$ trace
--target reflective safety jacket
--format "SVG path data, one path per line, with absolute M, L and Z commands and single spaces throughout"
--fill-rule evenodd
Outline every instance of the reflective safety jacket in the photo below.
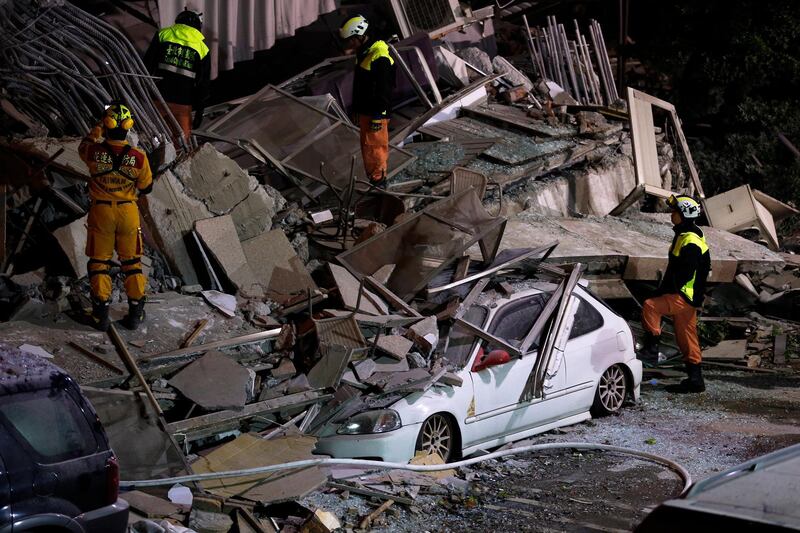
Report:
M 208 97 L 210 77 L 210 55 L 202 33 L 193 27 L 182 24 L 175 25 L 162 29 L 155 35 L 144 57 L 145 64 L 152 75 L 162 77 L 156 83 L 165 101 L 178 104 L 191 105 L 196 108 L 200 108 Z
M 685 221 L 674 227 L 675 237 L 670 248 L 668 264 L 660 289 L 661 294 L 680 294 L 687 302 L 696 307 L 701 307 L 705 294 L 706 282 L 711 269 L 711 262 L 710 253 L 702 231 L 693 222 Z
M 139 194 L 147 194 L 152 188 L 152 172 L 146 154 L 140 150 L 131 146 L 127 141 L 119 141 L 107 140 L 101 143 L 97 143 L 90 137 L 85 137 L 79 146 L 79 155 L 89 168 L 90 176 L 89 189 L 91 200 L 112 201 L 136 201 Z
M 357 51 L 355 72 L 353 84 L 353 111 L 359 114 L 367 115 L 375 119 L 387 118 L 390 110 L 391 95 L 394 84 L 394 60 L 390 55 L 388 46 L 382 39 L 371 43 L 367 42 Z

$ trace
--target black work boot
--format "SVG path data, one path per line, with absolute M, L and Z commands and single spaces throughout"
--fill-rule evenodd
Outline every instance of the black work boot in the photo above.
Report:
M 680 382 L 680 384 L 676 385 L 667 386 L 666 389 L 669 392 L 682 393 L 700 393 L 706 390 L 700 364 L 685 363 L 685 367 L 688 377 Z
M 145 313 L 144 309 L 145 303 L 145 298 L 138 300 L 129 300 L 129 309 L 128 313 L 121 322 L 124 327 L 131 330 L 136 330 L 145 319 Z
M 110 301 L 102 301 L 92 298 L 92 304 L 91 325 L 100 331 L 105 332 L 107 331 L 110 325 L 109 313 L 110 305 Z
M 640 360 L 649 365 L 657 365 L 659 361 L 660 345 L 660 335 L 655 335 L 645 330 L 642 349 L 637 354 Z

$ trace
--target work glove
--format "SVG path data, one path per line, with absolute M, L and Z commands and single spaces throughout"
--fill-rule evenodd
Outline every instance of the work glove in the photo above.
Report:
M 195 108 L 195 112 L 192 124 L 192 129 L 199 129 L 202 123 L 203 119 L 204 107 Z
M 381 119 L 372 119 L 370 122 L 370 129 L 372 132 L 376 132 L 381 131 L 383 127 L 383 123 Z
M 93 127 L 90 131 L 87 136 L 89 138 L 94 142 L 99 143 L 103 137 L 104 129 L 102 122 L 100 122 Z

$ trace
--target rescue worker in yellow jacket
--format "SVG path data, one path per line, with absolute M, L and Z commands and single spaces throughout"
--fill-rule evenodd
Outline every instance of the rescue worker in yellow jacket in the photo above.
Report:
M 362 16 L 356 16 L 346 21 L 340 30 L 340 36 L 344 41 L 345 52 L 356 54 L 356 63 L 353 84 L 353 108 L 358 117 L 362 156 L 367 177 L 373 185 L 385 188 L 386 175 L 388 170 L 389 140 L 388 129 L 391 94 L 394 83 L 394 60 L 390 55 L 387 43 L 381 40 L 372 40 L 367 35 L 368 21 Z
M 160 30 L 156 33 L 144 57 L 144 62 L 151 74 L 160 78 L 156 84 L 169 109 L 175 117 L 188 141 L 192 128 L 198 129 L 202 122 L 205 103 L 209 95 L 211 57 L 202 32 L 202 14 L 187 9 L 177 15 L 174 25 Z
M 89 189 L 91 207 L 88 216 L 88 231 L 86 248 L 92 300 L 92 321 L 95 328 L 105 331 L 109 326 L 109 308 L 112 291 L 112 279 L 110 275 L 115 249 L 120 263 L 129 304 L 128 314 L 123 320 L 123 325 L 135 330 L 144 319 L 145 290 L 146 280 L 142 270 L 141 258 L 143 247 L 137 198 L 142 194 L 147 194 L 152 190 L 153 180 L 147 154 L 127 143 L 127 134 L 134 124 L 130 109 L 122 103 L 113 103 L 106 110 L 102 119 L 80 143 L 78 153 L 89 169 L 90 176 Z
M 705 386 L 701 370 L 702 355 L 697 332 L 697 308 L 702 307 L 707 279 L 711 269 L 710 253 L 702 231 L 695 223 L 701 213 L 700 203 L 688 196 L 672 196 L 666 201 L 672 212 L 675 236 L 670 248 L 667 268 L 659 288 L 660 295 L 644 302 L 642 319 L 645 332 L 644 346 L 639 355 L 646 362 L 658 362 L 662 316 L 672 316 L 676 339 L 682 353 L 688 378 L 678 386 L 670 389 L 676 392 L 704 392 Z

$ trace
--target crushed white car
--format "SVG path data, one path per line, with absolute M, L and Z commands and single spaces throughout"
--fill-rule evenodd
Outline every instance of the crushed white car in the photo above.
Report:
M 572 283 L 557 284 L 538 282 L 509 296 L 483 300 L 481 295 L 460 312 L 447 338 L 443 356 L 462 382 L 461 386 L 437 384 L 425 391 L 413 393 L 391 403 L 354 414 L 343 420 L 329 421 L 315 432 L 318 437 L 317 452 L 335 457 L 371 459 L 407 463 L 418 452 L 437 453 L 447 461 L 591 418 L 620 411 L 625 401 L 638 401 L 643 367 L 635 355 L 632 333 L 625 320 L 594 296 L 573 276 Z

